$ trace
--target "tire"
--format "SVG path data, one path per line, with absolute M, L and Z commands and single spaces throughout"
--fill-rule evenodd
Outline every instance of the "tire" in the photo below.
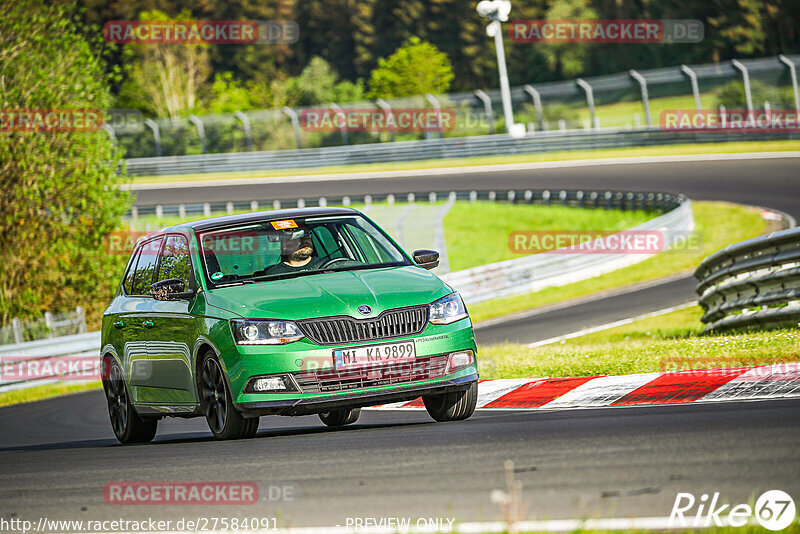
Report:
M 216 439 L 222 440 L 250 438 L 256 435 L 259 418 L 244 418 L 236 409 L 233 403 L 224 373 L 214 352 L 209 350 L 203 358 L 200 369 L 199 388 L 202 409 L 210 429 Z
M 124 374 L 120 366 L 115 360 L 105 359 L 104 363 L 103 386 L 108 405 L 109 416 L 112 428 L 117 439 L 121 444 L 144 443 L 151 442 L 157 431 L 158 419 L 145 419 L 139 416 L 130 402 L 130 398 L 124 378 Z
M 422 396 L 423 402 L 430 416 L 437 422 L 443 422 L 464 420 L 470 417 L 474 412 L 477 404 L 478 390 L 478 381 L 470 383 L 469 389 L 436 395 Z
M 338 427 L 348 425 L 356 422 L 360 416 L 361 408 L 353 408 L 351 409 L 340 409 L 319 413 L 320 420 L 326 425 L 332 427 Z

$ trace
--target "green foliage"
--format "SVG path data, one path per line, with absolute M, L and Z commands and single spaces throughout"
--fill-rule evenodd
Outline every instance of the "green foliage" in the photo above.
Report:
M 0 247 L 0 324 L 7 324 L 12 317 L 35 317 L 47 310 L 73 309 L 79 303 L 96 316 L 110 297 L 125 258 L 105 254 L 104 237 L 116 229 L 128 203 L 128 196 L 117 189 L 120 157 L 105 131 L 46 132 L 36 131 L 0 133 Z M 107 76 L 100 61 L 82 35 L 79 21 L 73 18 L 74 6 L 70 4 L 48 4 L 41 0 L 14 0 L 0 4 L 0 108 L 107 109 L 110 105 Z
M 419 95 L 427 93 L 438 94 L 446 92 L 449 88 L 454 76 L 452 67 L 447 56 L 430 43 L 421 41 L 418 37 L 411 37 L 388 58 L 379 60 L 378 66 L 371 74 L 368 97 L 373 98 L 392 98 Z
M 754 107 L 757 108 L 763 107 L 764 102 L 770 102 L 774 110 L 781 107 L 793 108 L 794 97 L 791 87 L 787 88 L 779 88 L 767 85 L 758 81 L 752 80 L 750 84 L 751 95 Z M 716 106 L 724 105 L 728 110 L 739 109 L 746 109 L 746 96 L 743 81 L 734 80 L 728 83 L 719 89 L 716 100 Z
M 582 74 L 586 68 L 590 45 L 579 43 L 545 43 L 539 47 L 546 59 L 551 69 L 564 78 L 576 77 Z M 553 3 L 545 18 L 552 20 L 573 19 L 597 19 L 597 12 L 584 0 L 563 0 Z
M 304 106 L 326 104 L 332 102 L 351 102 L 363 99 L 363 85 L 360 79 L 357 83 L 345 82 L 339 82 L 339 76 L 329 63 L 320 57 L 313 57 L 299 76 L 287 81 L 287 100 L 291 105 Z

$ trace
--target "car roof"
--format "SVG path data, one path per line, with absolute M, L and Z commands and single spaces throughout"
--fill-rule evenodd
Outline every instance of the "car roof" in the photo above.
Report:
M 302 218 L 312 216 L 346 214 L 360 214 L 357 210 L 349 208 L 341 208 L 316 207 L 312 208 L 300 208 L 273 210 L 246 213 L 212 218 L 188 222 L 162 229 L 161 232 L 167 232 L 173 229 L 184 228 L 190 228 L 196 231 L 204 231 L 227 227 L 239 224 L 293 218 Z

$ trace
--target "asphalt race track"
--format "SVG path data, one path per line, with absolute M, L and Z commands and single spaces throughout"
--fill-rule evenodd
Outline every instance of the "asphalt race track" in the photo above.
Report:
M 228 442 L 213 442 L 203 419 L 165 421 L 152 445 L 118 446 L 112 435 L 101 391 L 0 410 L 0 463 L 0 499 L 5 517 L 78 519 L 216 517 L 281 517 L 279 526 L 346 525 L 347 517 L 434 517 L 479 520 L 499 519 L 499 508 L 489 500 L 491 490 L 505 488 L 503 462 L 513 460 L 533 514 L 539 519 L 576 518 L 591 516 L 668 516 L 677 492 L 719 493 L 732 503 L 748 502 L 748 497 L 776 487 L 796 496 L 800 490 L 797 444 L 800 437 L 800 400 L 535 412 L 479 411 L 468 422 L 435 424 L 424 410 L 364 412 L 358 423 L 343 430 L 328 430 L 316 417 L 263 419 L 256 439 Z M 235 509 L 223 506 L 115 506 L 104 504 L 104 484 L 119 480 L 160 481 L 254 481 L 260 486 L 260 503 Z M 269 501 L 269 487 L 291 487 L 293 501 Z
M 435 424 L 423 410 L 365 411 L 358 423 L 343 430 L 328 430 L 315 418 L 263 418 L 256 439 L 227 442 L 213 442 L 203 419 L 162 421 L 154 444 L 122 447 L 113 438 L 102 393 L 97 391 L 32 404 L 0 409 L 0 518 L 128 519 L 200 517 L 279 517 L 278 526 L 345 525 L 348 518 L 423 517 L 456 518 L 460 521 L 498 519 L 501 511 L 490 499 L 491 490 L 505 488 L 503 462 L 513 460 L 533 517 L 545 519 L 603 516 L 669 516 L 677 492 L 720 494 L 722 501 L 742 504 L 766 490 L 779 489 L 800 497 L 800 401 L 794 400 L 540 411 L 479 411 L 468 422 Z M 491 180 L 476 174 L 318 183 L 313 186 L 314 196 L 457 189 L 520 188 L 598 188 L 665 191 L 685 194 L 694 199 L 721 199 L 780 209 L 800 218 L 800 157 L 769 160 L 624 165 L 491 173 Z M 628 316 L 694 299 L 692 281 L 685 278 L 633 292 L 595 300 L 578 308 L 562 309 L 478 330 L 479 342 L 544 339 L 591 325 L 610 322 Z M 224 507 L 111 506 L 104 503 L 103 487 L 118 480 L 161 481 L 251 480 L 260 484 L 260 503 L 235 509 Z M 225 189 L 225 200 L 309 196 L 309 183 L 239 186 Z M 219 188 L 200 188 L 138 192 L 139 204 L 190 202 L 219 199 Z M 270 500 L 270 488 L 291 488 L 292 499 Z

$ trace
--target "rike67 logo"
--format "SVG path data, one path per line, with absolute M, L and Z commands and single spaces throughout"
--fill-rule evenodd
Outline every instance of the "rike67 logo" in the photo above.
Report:
M 698 499 L 691 493 L 678 493 L 671 512 L 669 522 L 671 528 L 701 528 L 729 526 L 739 527 L 756 523 L 769 530 L 778 531 L 786 528 L 794 522 L 796 517 L 796 508 L 793 499 L 786 492 L 779 490 L 770 490 L 758 497 L 753 507 L 748 504 L 729 505 L 720 503 L 718 491 L 711 496 L 704 494 Z

